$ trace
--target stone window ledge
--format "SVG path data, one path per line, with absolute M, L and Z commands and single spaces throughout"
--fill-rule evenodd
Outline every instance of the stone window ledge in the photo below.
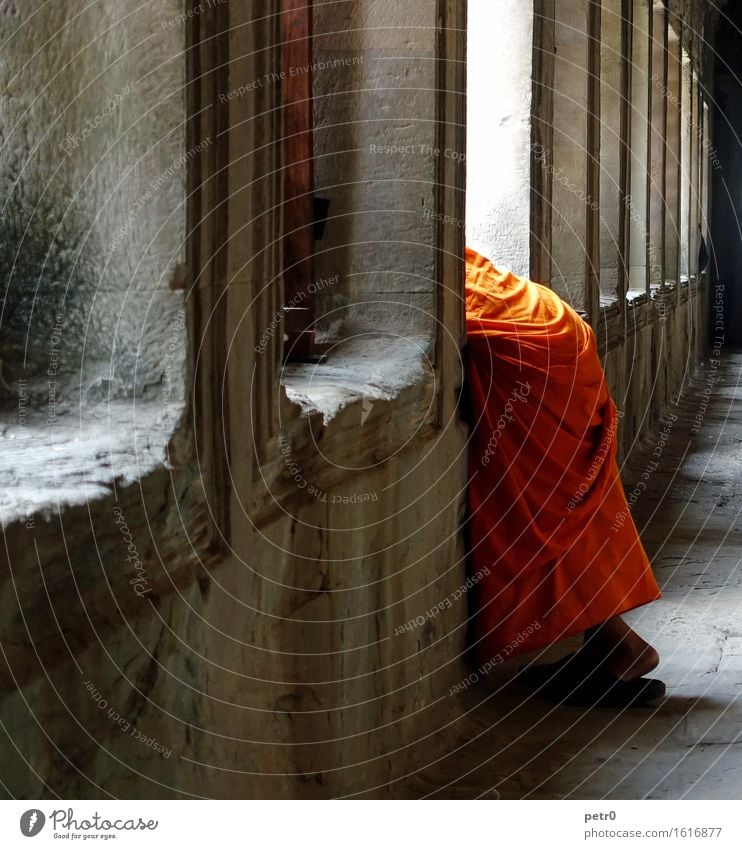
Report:
M 646 289 L 629 289 L 626 294 L 627 305 L 630 309 L 641 305 L 647 302 L 648 298 L 646 291 Z
M 361 336 L 340 344 L 320 364 L 291 364 L 282 373 L 281 421 L 269 453 L 270 459 L 262 468 L 253 503 L 254 518 L 259 523 L 293 500 L 325 500 L 327 492 L 338 486 L 345 486 L 354 478 L 388 462 L 420 438 L 429 438 L 436 416 L 436 379 L 430 358 L 431 340 L 425 336 L 401 338 L 380 334 Z
M 394 400 L 406 389 L 423 381 L 433 372 L 429 360 L 431 341 L 427 336 L 404 337 L 380 335 L 360 336 L 337 345 L 320 364 L 293 364 L 285 367 L 282 374 L 282 383 L 289 401 L 298 405 L 304 415 L 321 414 L 325 427 L 345 409 L 360 400 L 372 405 L 376 402 Z
M 47 408 L 25 408 L 20 398 L 17 411 L 5 412 L 0 422 L 0 519 L 4 527 L 15 521 L 33 522 L 34 517 L 58 514 L 64 509 L 110 496 L 115 485 L 125 485 L 140 479 L 156 468 L 166 464 L 167 445 L 177 425 L 182 407 L 153 401 L 121 400 L 107 402 L 99 401 L 76 406 L 71 403 L 56 408 L 51 419 Z

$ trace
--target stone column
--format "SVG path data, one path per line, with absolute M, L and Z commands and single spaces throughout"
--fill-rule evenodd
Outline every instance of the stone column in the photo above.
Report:
M 629 248 L 629 292 L 632 296 L 647 291 L 648 284 L 649 222 L 649 195 L 650 189 L 648 161 L 651 128 L 650 115 L 650 87 L 649 70 L 651 55 L 651 13 L 645 0 L 633 0 L 634 6 L 632 64 L 631 107 L 631 170 L 630 197 L 627 203 L 630 223 Z
M 568 4 L 555 4 L 555 47 L 552 166 L 554 170 L 552 192 L 552 286 L 563 298 L 595 320 L 598 306 L 600 182 L 599 178 L 600 134 L 599 47 L 600 6 L 590 0 L 578 0 Z

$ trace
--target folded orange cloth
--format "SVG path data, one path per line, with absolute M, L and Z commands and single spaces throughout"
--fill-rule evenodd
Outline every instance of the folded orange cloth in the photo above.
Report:
M 470 568 L 476 580 L 474 591 L 473 649 L 480 662 L 497 661 L 539 648 L 661 597 L 627 505 L 615 460 L 619 416 L 605 380 L 592 329 L 550 289 L 494 267 L 488 260 L 468 248 L 466 288 L 467 332 L 466 366 L 472 430 L 470 445 L 469 528 Z

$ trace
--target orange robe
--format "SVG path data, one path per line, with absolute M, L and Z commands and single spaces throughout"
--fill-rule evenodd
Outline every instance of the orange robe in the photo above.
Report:
M 471 421 L 469 509 L 470 578 L 474 579 L 472 646 L 479 663 L 496 662 L 541 647 L 661 597 L 627 505 L 615 460 L 619 414 L 610 396 L 591 328 L 550 289 L 498 269 L 477 253 L 467 249 L 466 303 L 468 340 L 466 362 Z

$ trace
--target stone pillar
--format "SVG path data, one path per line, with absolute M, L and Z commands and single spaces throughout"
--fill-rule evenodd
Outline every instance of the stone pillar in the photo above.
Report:
M 681 187 L 681 209 L 680 220 L 681 224 L 680 243 L 680 277 L 689 279 L 691 274 L 690 249 L 690 211 L 692 184 L 692 169 L 691 165 L 692 123 L 691 111 L 692 79 L 690 57 L 683 48 L 682 52 L 681 95 Z
M 664 276 L 665 281 L 677 284 L 680 276 L 681 190 L 681 109 L 682 63 L 680 38 L 671 26 L 668 32 L 668 64 L 666 106 L 667 110 L 666 137 L 665 231 Z
M 578 0 L 568 4 L 555 4 L 555 50 L 553 115 L 552 258 L 551 283 L 556 292 L 576 308 L 588 314 L 593 321 L 596 317 L 598 304 L 599 226 L 600 183 L 599 178 L 600 132 L 599 47 L 600 6 L 590 0 Z
M 602 305 L 614 302 L 618 299 L 624 252 L 621 240 L 622 191 L 621 181 L 622 133 L 623 126 L 622 117 L 625 100 L 622 89 L 625 72 L 625 58 L 623 54 L 623 27 L 622 0 L 603 0 L 601 18 L 600 106 L 601 112 L 600 138 L 600 292 Z
M 701 140 L 699 84 L 697 74 L 691 70 L 690 94 L 690 146 L 689 151 L 690 159 L 689 216 L 689 267 L 690 277 L 698 275 L 698 257 L 700 242 L 698 231 L 698 226 L 700 222 L 700 190 L 701 186 L 699 153 Z
M 648 161 L 651 126 L 650 117 L 650 86 L 649 71 L 651 55 L 651 13 L 646 0 L 633 0 L 634 7 L 631 90 L 631 174 L 629 208 L 630 231 L 629 242 L 629 276 L 628 289 L 632 296 L 648 290 L 648 256 L 650 252 L 649 231 L 649 199 L 650 187 Z
M 667 14 L 662 2 L 654 2 L 652 20 L 650 110 L 651 118 L 650 147 L 650 192 L 649 207 L 650 239 L 650 287 L 660 287 L 664 280 L 665 229 L 666 212 L 665 201 L 666 177 L 666 155 L 667 117 L 666 100 L 668 67 L 667 56 Z

